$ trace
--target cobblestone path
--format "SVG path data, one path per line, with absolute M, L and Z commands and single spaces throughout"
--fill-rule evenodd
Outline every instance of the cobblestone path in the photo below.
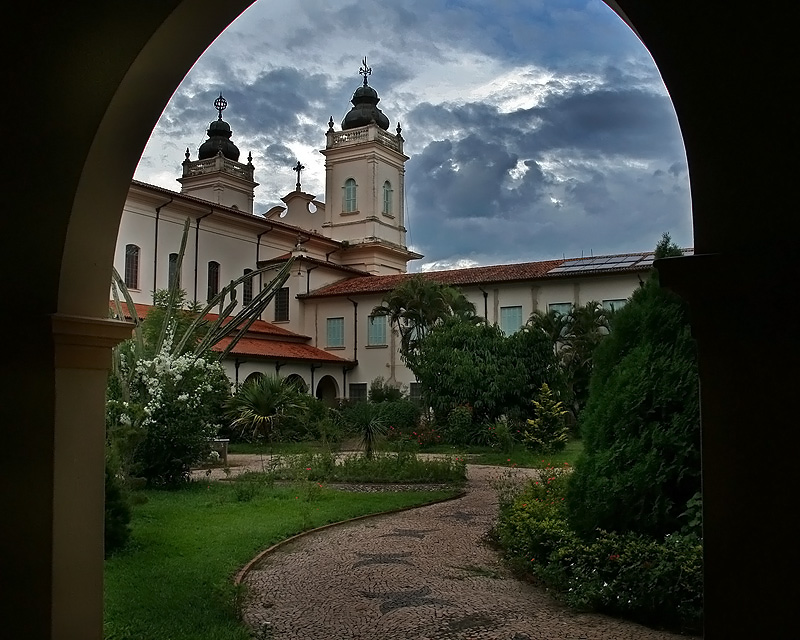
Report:
M 514 579 L 501 564 L 498 554 L 484 544 L 484 537 L 496 516 L 497 502 L 490 482 L 502 472 L 496 468 L 469 466 L 468 493 L 464 498 L 400 513 L 354 522 L 307 535 L 264 557 L 245 577 L 250 597 L 242 614 L 258 638 L 281 640 L 592 640 L 675 639 L 683 636 L 657 631 L 601 615 L 572 613 L 535 586 Z

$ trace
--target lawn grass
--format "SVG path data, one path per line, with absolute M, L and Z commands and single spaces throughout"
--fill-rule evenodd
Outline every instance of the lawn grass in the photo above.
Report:
M 466 455 L 468 464 L 503 466 L 510 466 L 515 463 L 517 467 L 538 468 L 549 466 L 563 466 L 565 462 L 572 466 L 583 451 L 583 440 L 571 439 L 563 451 L 548 455 L 532 453 L 520 444 L 516 444 L 509 453 L 489 446 L 457 446 L 445 444 L 432 445 L 421 450 L 421 453 L 432 453 Z M 290 442 L 265 445 L 235 444 L 230 446 L 229 452 L 237 453 L 265 454 L 269 453 L 285 455 L 309 453 L 322 453 L 336 451 L 336 447 L 318 442 Z M 391 451 L 394 447 L 384 443 L 380 449 Z
M 134 493 L 135 499 L 147 501 L 134 507 L 131 543 L 125 550 L 107 560 L 105 566 L 105 640 L 247 640 L 251 637 L 236 617 L 236 592 L 231 581 L 237 570 L 264 548 L 304 530 L 360 515 L 420 504 L 453 495 L 453 491 L 384 493 L 346 493 L 321 488 L 315 482 L 292 486 L 247 485 L 245 491 L 235 482 L 196 483 L 177 491 L 143 491 Z

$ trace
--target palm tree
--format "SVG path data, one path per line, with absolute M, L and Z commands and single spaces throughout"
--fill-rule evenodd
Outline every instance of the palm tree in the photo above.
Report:
M 528 325 L 531 329 L 541 331 L 547 335 L 553 346 L 554 351 L 558 352 L 559 348 L 564 344 L 569 328 L 570 320 L 570 315 L 562 313 L 554 309 L 545 312 L 538 310 L 534 311 L 530 316 L 528 321 Z
M 240 429 L 243 436 L 249 439 L 263 439 L 270 441 L 276 433 L 281 420 L 285 416 L 302 411 L 304 406 L 294 385 L 279 377 L 265 375 L 244 384 L 235 396 L 230 399 L 227 405 L 229 415 L 232 419 L 232 427 Z
M 409 368 L 413 371 L 418 346 L 434 326 L 440 323 L 446 318 L 454 316 L 473 322 L 482 321 L 475 313 L 475 307 L 458 289 L 430 280 L 419 274 L 414 274 L 384 296 L 382 303 L 372 310 L 372 315 L 387 316 L 392 327 L 399 333 L 401 340 L 400 353 Z

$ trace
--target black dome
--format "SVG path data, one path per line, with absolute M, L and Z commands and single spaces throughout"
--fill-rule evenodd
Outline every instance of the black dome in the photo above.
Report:
M 351 100 L 353 107 L 345 116 L 342 122 L 342 129 L 346 130 L 364 126 L 369 124 L 374 121 L 378 126 L 385 130 L 389 129 L 389 118 L 376 106 L 380 99 L 376 91 L 366 83 L 366 77 L 364 84 L 355 91 Z
M 202 160 L 215 157 L 219 151 L 227 158 L 234 161 L 238 161 L 240 151 L 230 139 L 232 132 L 229 124 L 222 120 L 218 119 L 210 123 L 207 132 L 208 140 L 201 145 L 198 152 L 198 158 Z

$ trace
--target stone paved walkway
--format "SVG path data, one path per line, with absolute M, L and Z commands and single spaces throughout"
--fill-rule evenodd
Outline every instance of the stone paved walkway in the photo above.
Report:
M 496 516 L 497 502 L 490 482 L 502 472 L 497 468 L 469 466 L 468 495 L 458 500 L 338 526 L 302 537 L 265 556 L 244 578 L 250 592 L 243 616 L 259 638 L 279 640 L 593 640 L 674 639 L 682 637 L 600 615 L 571 613 L 539 588 L 514 579 L 501 563 L 498 554 L 483 543 L 484 536 Z

